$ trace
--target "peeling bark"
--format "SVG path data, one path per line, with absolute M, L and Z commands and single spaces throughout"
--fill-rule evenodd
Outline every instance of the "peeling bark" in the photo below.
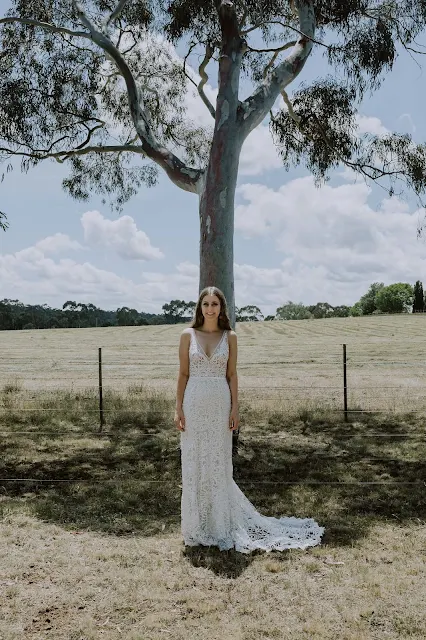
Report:
M 208 166 L 204 178 L 199 207 L 200 219 L 200 290 L 207 286 L 216 286 L 222 290 L 228 302 L 232 326 L 235 325 L 234 281 L 233 270 L 234 202 L 241 145 L 240 127 L 237 119 L 239 83 L 244 43 L 240 35 L 236 13 L 233 4 L 227 0 L 217 0 L 216 4 L 222 31 L 222 45 L 219 61 L 219 84 L 216 110 L 215 125 Z

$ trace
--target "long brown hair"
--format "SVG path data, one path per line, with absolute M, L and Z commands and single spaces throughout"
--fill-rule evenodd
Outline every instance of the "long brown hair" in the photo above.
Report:
M 226 299 L 222 291 L 216 287 L 213 286 L 204 288 L 201 292 L 195 309 L 194 318 L 191 324 L 191 327 L 196 329 L 204 325 L 204 317 L 202 313 L 202 302 L 205 296 L 208 295 L 216 296 L 220 302 L 220 313 L 218 319 L 218 325 L 221 330 L 231 330 L 231 328 Z

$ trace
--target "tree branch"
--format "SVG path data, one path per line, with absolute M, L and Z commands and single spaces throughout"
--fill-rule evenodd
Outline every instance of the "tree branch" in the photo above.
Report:
M 182 189 L 191 192 L 198 193 L 201 186 L 201 181 L 204 171 L 186 166 L 178 157 L 159 143 L 156 138 L 150 124 L 148 115 L 144 106 L 142 97 L 129 67 L 121 54 L 108 37 L 97 29 L 82 9 L 77 0 L 73 0 L 73 7 L 83 25 L 89 30 L 92 39 L 113 61 L 119 70 L 126 84 L 130 113 L 137 133 L 141 141 L 143 152 L 151 159 L 164 169 L 171 180 Z
M 384 160 L 382 168 L 361 160 L 355 161 L 351 161 L 342 154 L 336 146 L 331 143 L 321 123 L 315 114 L 310 114 L 310 118 L 314 120 L 323 141 L 326 146 L 339 160 L 344 165 L 367 178 L 377 183 L 381 188 L 386 188 L 377 181 L 381 178 L 400 178 L 403 173 L 402 169 L 391 169 L 391 163 Z M 315 144 L 315 138 L 306 131 L 301 128 L 301 120 L 294 112 L 290 101 L 289 116 L 295 121 L 302 136 L 304 136 L 313 143 Z M 274 119 L 272 113 L 270 118 Z M 291 136 L 295 139 L 295 136 Z
M 241 34 L 243 37 L 247 35 L 251 32 L 261 27 L 265 23 L 262 21 L 263 22 L 259 22 L 246 29 L 241 31 Z
M 83 124 L 84 125 L 88 132 L 86 139 L 79 145 L 76 148 L 76 150 L 79 150 L 83 148 L 89 143 L 94 132 L 104 127 L 104 124 L 99 124 L 92 128 L 88 127 L 84 122 Z
M 42 28 L 47 31 L 55 33 L 61 33 L 69 35 L 75 37 L 80 37 L 92 40 L 91 33 L 83 31 L 74 31 L 64 27 L 60 27 L 52 24 L 35 20 L 22 18 L 18 17 L 9 17 L 0 19 L 0 24 L 23 24 Z
M 297 44 L 297 41 L 290 41 L 292 42 L 288 42 L 282 46 L 277 48 L 261 49 L 257 49 L 247 45 L 247 50 L 257 53 L 280 53 L 280 52 L 293 47 Z
M 239 25 L 241 30 L 244 26 L 246 22 L 249 11 L 247 6 L 243 0 L 237 0 L 238 4 L 239 4 L 242 6 L 243 10 L 242 19 L 241 17 L 240 25 Z
M 183 72 L 187 79 L 198 89 L 198 85 L 197 84 L 189 74 L 187 73 L 186 68 L 187 61 L 194 48 L 197 46 L 197 43 L 193 42 L 183 60 Z
M 290 55 L 270 73 L 266 77 L 262 83 L 252 95 L 240 104 L 239 114 L 240 118 L 242 139 L 244 140 L 251 131 L 262 122 L 272 108 L 278 96 L 297 76 L 304 66 L 312 48 L 315 31 L 315 14 L 312 0 L 295 0 L 299 18 L 300 36 Z
M 237 115 L 239 102 L 238 97 L 242 57 L 245 43 L 241 37 L 235 3 L 230 0 L 215 0 L 221 31 L 221 39 L 219 59 L 218 88 L 218 94 L 216 102 L 215 133 L 226 123 L 233 122 L 236 134 L 238 128 Z
M 403 47 L 408 51 L 421 55 L 426 55 L 426 48 L 425 46 L 418 44 L 414 39 L 414 43 L 418 46 L 422 47 L 425 51 L 420 51 L 419 49 L 415 49 L 407 44 L 412 41 L 409 40 L 401 33 L 401 25 L 397 18 L 391 15 L 390 11 L 385 12 L 384 16 L 379 7 L 376 9 L 372 7 L 363 12 L 363 15 L 373 20 L 379 21 L 383 19 L 388 20 L 396 26 L 397 35 Z M 404 30 L 403 26 L 402 30 Z
M 263 79 L 266 79 L 268 73 L 273 66 L 279 54 L 279 52 L 275 52 L 271 58 L 271 59 L 267 65 L 266 65 L 264 70 L 263 73 Z
M 301 36 L 310 40 L 313 44 L 317 44 L 322 47 L 329 48 L 325 43 L 314 38 L 313 36 L 309 35 L 302 30 L 295 27 L 289 24 L 282 22 L 278 20 L 272 20 L 261 24 L 270 24 L 282 26 L 283 28 L 288 29 Z
M 111 23 L 115 21 L 120 15 L 126 4 L 127 4 L 128 0 L 120 0 L 115 8 L 105 22 L 103 28 L 106 32 Z
M 208 76 L 205 69 L 212 57 L 214 51 L 208 42 L 206 46 L 206 51 L 205 56 L 202 62 L 199 67 L 199 74 L 201 79 L 197 87 L 199 95 L 211 114 L 215 120 L 216 115 L 215 110 L 213 106 L 205 94 L 204 87 L 208 81 Z
M 300 124 L 301 120 L 301 119 L 294 111 L 293 105 L 292 104 L 285 89 L 282 89 L 281 94 L 286 105 L 290 116 L 297 124 Z
M 4 153 L 11 156 L 16 156 L 34 158 L 36 153 L 40 154 L 39 160 L 42 160 L 50 158 L 55 159 L 57 162 L 62 163 L 71 157 L 87 155 L 91 153 L 95 153 L 99 154 L 106 153 L 121 153 L 125 152 L 136 153 L 140 155 L 145 155 L 142 145 L 134 145 L 128 144 L 126 145 L 107 145 L 80 147 L 73 149 L 57 152 L 31 151 L 33 152 L 16 151 L 9 149 L 0 147 L 0 153 Z

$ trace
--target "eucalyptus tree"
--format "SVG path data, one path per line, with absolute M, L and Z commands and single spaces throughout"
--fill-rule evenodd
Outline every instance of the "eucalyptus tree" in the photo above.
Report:
M 150 0 L 10 0 L 10 8 L 0 20 L 0 152 L 5 161 L 21 156 L 23 170 L 48 158 L 69 165 L 69 174 L 62 184 L 74 198 L 87 199 L 94 190 L 120 207 L 143 185 L 153 185 L 162 169 L 176 186 L 199 196 L 200 251 L 200 288 L 214 284 L 224 290 L 234 320 L 233 252 L 234 200 L 241 148 L 248 135 L 267 118 L 286 168 L 303 162 L 319 181 L 326 179 L 329 171 L 342 163 L 372 180 L 388 179 L 391 192 L 398 180 L 420 196 L 425 190 L 426 153 L 423 145 L 415 145 L 409 136 L 359 137 L 356 124 L 359 105 L 365 93 L 378 89 L 382 76 L 392 69 L 398 47 L 414 56 L 422 52 L 414 41 L 426 24 L 425 0 Z M 289 86 L 302 71 L 312 52 L 326 57 L 331 74 L 289 93 Z M 211 115 L 211 128 L 195 126 L 187 112 L 185 98 L 188 85 L 195 85 L 200 99 Z M 207 87 L 211 69 L 217 71 L 217 95 L 209 100 Z M 198 57 L 198 75 L 190 68 Z

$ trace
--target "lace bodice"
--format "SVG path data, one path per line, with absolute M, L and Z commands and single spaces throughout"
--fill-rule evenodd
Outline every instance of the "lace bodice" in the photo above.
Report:
M 220 340 L 215 349 L 210 357 L 207 356 L 198 341 L 196 335 L 195 331 L 192 327 L 190 330 L 191 337 L 189 351 L 189 373 L 190 377 L 222 377 L 226 376 L 228 358 L 229 354 L 229 348 L 227 335 L 228 331 L 224 331 Z

